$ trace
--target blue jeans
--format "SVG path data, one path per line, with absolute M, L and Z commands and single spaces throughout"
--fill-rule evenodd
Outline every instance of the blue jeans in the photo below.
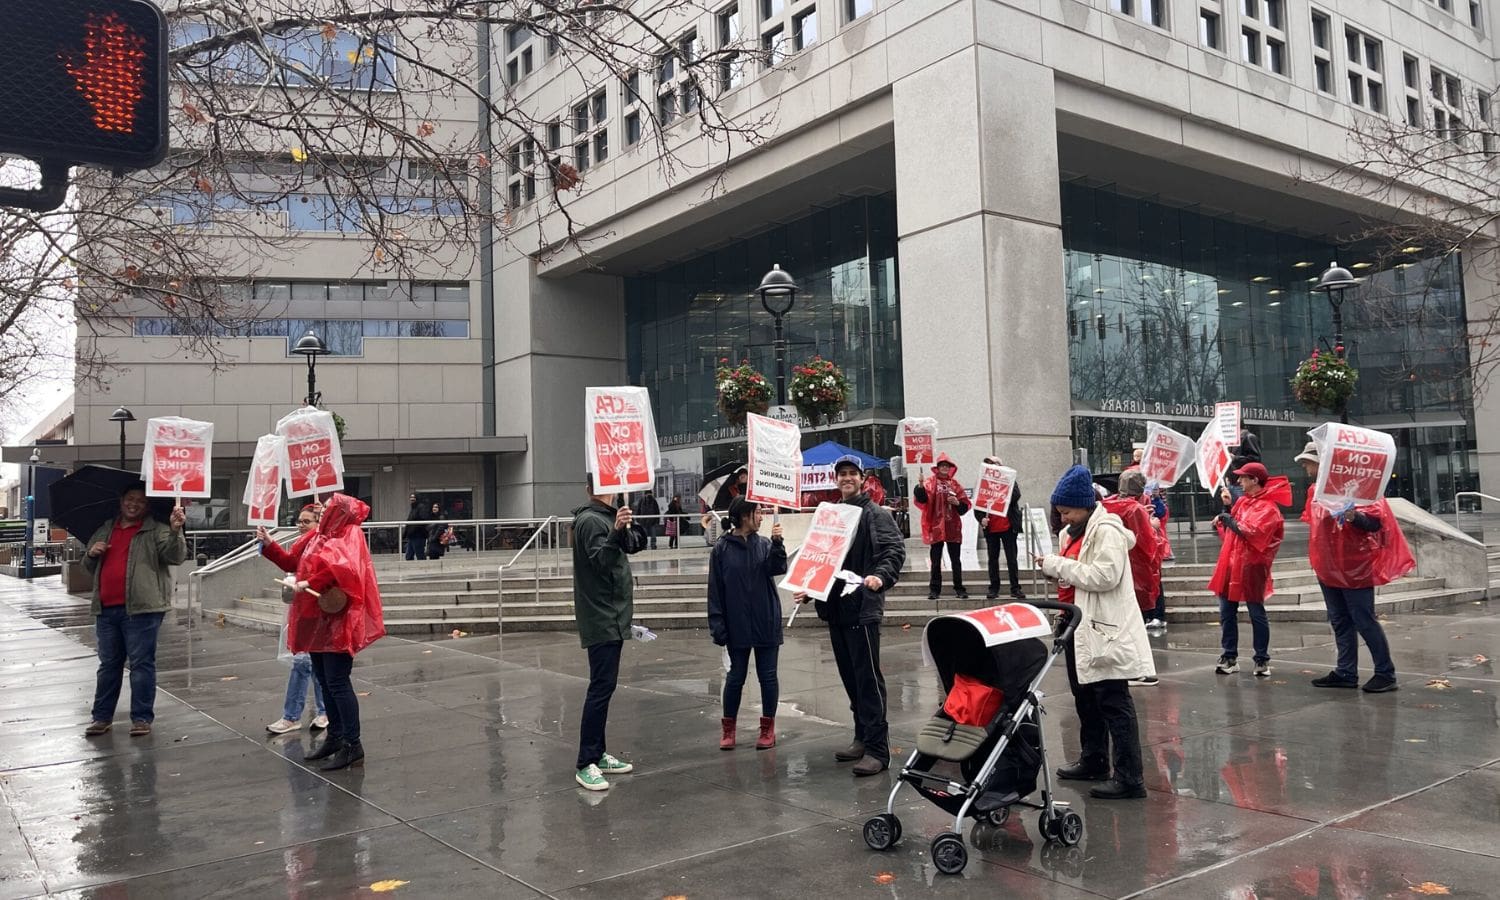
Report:
M 1218 597 L 1220 615 L 1222 656 L 1233 659 L 1238 657 L 1238 630 L 1237 615 L 1239 605 L 1246 606 L 1251 621 L 1254 650 L 1254 661 L 1259 664 L 1269 662 L 1269 623 L 1264 603 L 1250 603 L 1240 604 Z
M 775 718 L 778 703 L 779 685 L 777 675 L 777 661 L 779 653 L 779 645 L 753 647 L 755 663 L 761 693 L 763 717 Z M 741 702 L 743 686 L 746 681 L 752 647 L 728 648 L 731 666 L 726 678 L 723 693 L 723 715 L 727 718 L 736 718 Z
M 326 710 L 322 690 L 313 677 L 311 656 L 307 653 L 298 653 L 293 656 L 283 714 L 284 719 L 295 722 L 301 719 L 305 706 L 308 683 L 312 681 L 317 715 L 326 715 Z
M 153 722 L 156 685 L 156 654 L 158 634 L 165 612 L 128 615 L 124 606 L 102 607 L 96 619 L 96 640 L 99 663 L 92 717 L 94 721 L 108 722 L 113 720 L 122 687 L 124 666 L 129 663 L 131 692 L 130 717 L 132 721 Z
M 606 751 L 606 730 L 610 701 L 617 685 L 623 641 L 610 641 L 588 647 L 587 654 L 590 670 L 590 678 L 581 713 L 579 749 L 576 766 L 580 770 L 599 761 Z
M 427 540 L 425 534 L 418 536 L 407 536 L 404 541 L 405 560 L 427 560 L 426 546 Z
M 1356 680 L 1358 667 L 1358 642 L 1356 636 L 1363 638 L 1372 658 L 1375 674 L 1394 679 L 1395 670 L 1386 636 L 1375 616 L 1374 605 L 1374 588 L 1338 588 L 1320 583 L 1330 624 L 1333 629 L 1337 651 L 1335 675 L 1346 680 Z

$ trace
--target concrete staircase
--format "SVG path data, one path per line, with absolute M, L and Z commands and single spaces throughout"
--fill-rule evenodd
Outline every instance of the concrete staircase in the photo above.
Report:
M 499 630 L 501 603 L 497 577 L 479 572 L 417 572 L 379 567 L 386 628 L 392 634 L 444 634 L 452 631 L 493 632 Z M 705 564 L 665 565 L 687 571 L 642 573 L 636 576 L 635 621 L 653 629 L 705 627 L 706 619 Z M 545 568 L 539 583 L 532 572 L 506 577 L 503 610 L 505 631 L 569 631 L 573 629 L 572 580 L 565 567 L 559 577 Z M 886 622 L 919 627 L 939 613 L 982 608 L 998 602 L 983 599 L 988 576 L 981 572 L 964 573 L 971 599 L 963 602 L 951 597 L 951 579 L 945 579 L 945 596 L 936 602 L 927 599 L 926 555 L 910 556 L 903 580 L 887 594 Z M 1488 549 L 1491 589 L 1449 589 L 1441 578 L 1412 576 L 1378 589 L 1376 603 L 1379 613 L 1404 612 L 1484 599 L 1500 585 L 1500 545 Z M 1273 569 L 1276 593 L 1267 607 L 1271 618 L 1281 621 L 1322 621 L 1325 617 L 1321 593 L 1304 556 L 1297 555 L 1277 563 Z M 1164 573 L 1170 623 L 1218 621 L 1216 600 L 1205 588 L 1214 567 L 1210 563 L 1170 566 Z M 222 611 L 227 621 L 264 630 L 279 630 L 286 614 L 277 589 L 269 585 L 257 596 L 241 597 Z M 794 627 L 812 627 L 819 623 L 810 605 L 798 614 Z M 1045 587 L 1034 588 L 1029 572 L 1023 570 L 1023 590 L 1037 597 L 1045 596 Z

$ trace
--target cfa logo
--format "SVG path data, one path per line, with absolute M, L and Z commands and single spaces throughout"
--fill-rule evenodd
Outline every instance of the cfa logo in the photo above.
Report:
M 624 397 L 617 395 L 600 394 L 595 397 L 595 415 L 617 415 L 635 412 L 635 407 L 633 403 Z

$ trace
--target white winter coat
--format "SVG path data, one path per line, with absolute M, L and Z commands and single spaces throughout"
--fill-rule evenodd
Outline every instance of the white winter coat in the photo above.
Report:
M 1058 555 L 1048 555 L 1041 564 L 1044 573 L 1076 587 L 1075 601 L 1083 615 L 1074 637 L 1078 682 L 1086 684 L 1106 680 L 1135 678 L 1156 675 L 1147 633 L 1135 596 L 1129 553 L 1136 539 L 1117 516 L 1097 506 L 1086 525 L 1077 561 Z

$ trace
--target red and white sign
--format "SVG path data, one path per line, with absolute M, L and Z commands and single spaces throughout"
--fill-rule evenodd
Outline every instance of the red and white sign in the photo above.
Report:
M 283 439 L 275 434 L 260 437 L 257 443 L 243 497 L 243 501 L 247 508 L 247 524 L 251 526 L 262 526 L 273 527 L 278 524 L 277 514 L 279 505 L 281 482 L 281 465 L 284 452 Z
M 1009 467 L 985 463 L 981 467 L 981 477 L 976 485 L 972 504 L 974 509 L 988 514 L 1006 516 L 1017 475 L 1017 470 Z
M 1140 467 L 1149 488 L 1170 486 L 1176 483 L 1196 461 L 1196 446 L 1194 441 L 1189 437 L 1157 423 L 1147 421 L 1147 436 Z
M 177 417 L 156 417 L 147 420 L 142 470 L 142 478 L 146 483 L 148 496 L 161 496 L 181 498 L 206 498 L 211 496 L 211 461 L 214 424 Z
M 1198 467 L 1200 482 L 1206 491 L 1214 491 L 1219 487 L 1232 462 L 1232 456 L 1229 451 L 1227 442 L 1222 439 L 1218 420 L 1209 422 L 1196 444 L 1196 463 Z
M 963 613 L 959 615 L 975 624 L 984 635 L 987 647 L 1027 638 L 1048 638 L 1052 636 L 1051 626 L 1046 617 L 1037 609 L 1029 604 L 1009 603 L 993 607 Z
M 801 491 L 805 494 L 816 491 L 837 490 L 837 483 L 835 470 L 833 466 L 804 466 L 801 471 L 800 480 Z
M 281 466 L 289 498 L 322 494 L 342 490 L 344 465 L 336 428 L 332 413 L 312 407 L 303 407 L 278 420 L 275 433 L 284 440 Z
M 861 507 L 850 504 L 825 503 L 819 503 L 803 542 L 779 586 L 794 592 L 802 592 L 821 600 L 826 600 L 831 592 L 837 575 L 841 570 L 857 531 L 862 512 Z
M 898 424 L 897 445 L 902 449 L 904 465 L 934 465 L 936 456 L 935 444 L 938 428 L 937 419 L 916 417 L 903 418 Z
M 800 507 L 800 472 L 802 461 L 800 428 L 794 423 L 788 423 L 749 412 L 747 416 L 748 446 L 748 480 L 745 498 L 756 503 L 795 509 Z
M 1396 449 L 1393 437 L 1386 433 L 1350 425 L 1327 423 L 1307 432 L 1319 446 L 1319 467 L 1314 489 L 1314 501 L 1334 510 L 1341 509 L 1351 503 L 1357 506 L 1373 504 L 1383 497 L 1394 468 Z
M 648 391 L 645 387 L 623 386 L 619 387 L 590 387 L 586 389 L 587 471 L 594 475 L 596 490 L 601 496 L 654 488 L 654 471 L 659 466 L 659 453 Z
M 1217 427 L 1218 435 L 1226 447 L 1237 447 L 1240 441 L 1241 421 L 1241 401 L 1228 401 L 1216 403 L 1214 421 Z

